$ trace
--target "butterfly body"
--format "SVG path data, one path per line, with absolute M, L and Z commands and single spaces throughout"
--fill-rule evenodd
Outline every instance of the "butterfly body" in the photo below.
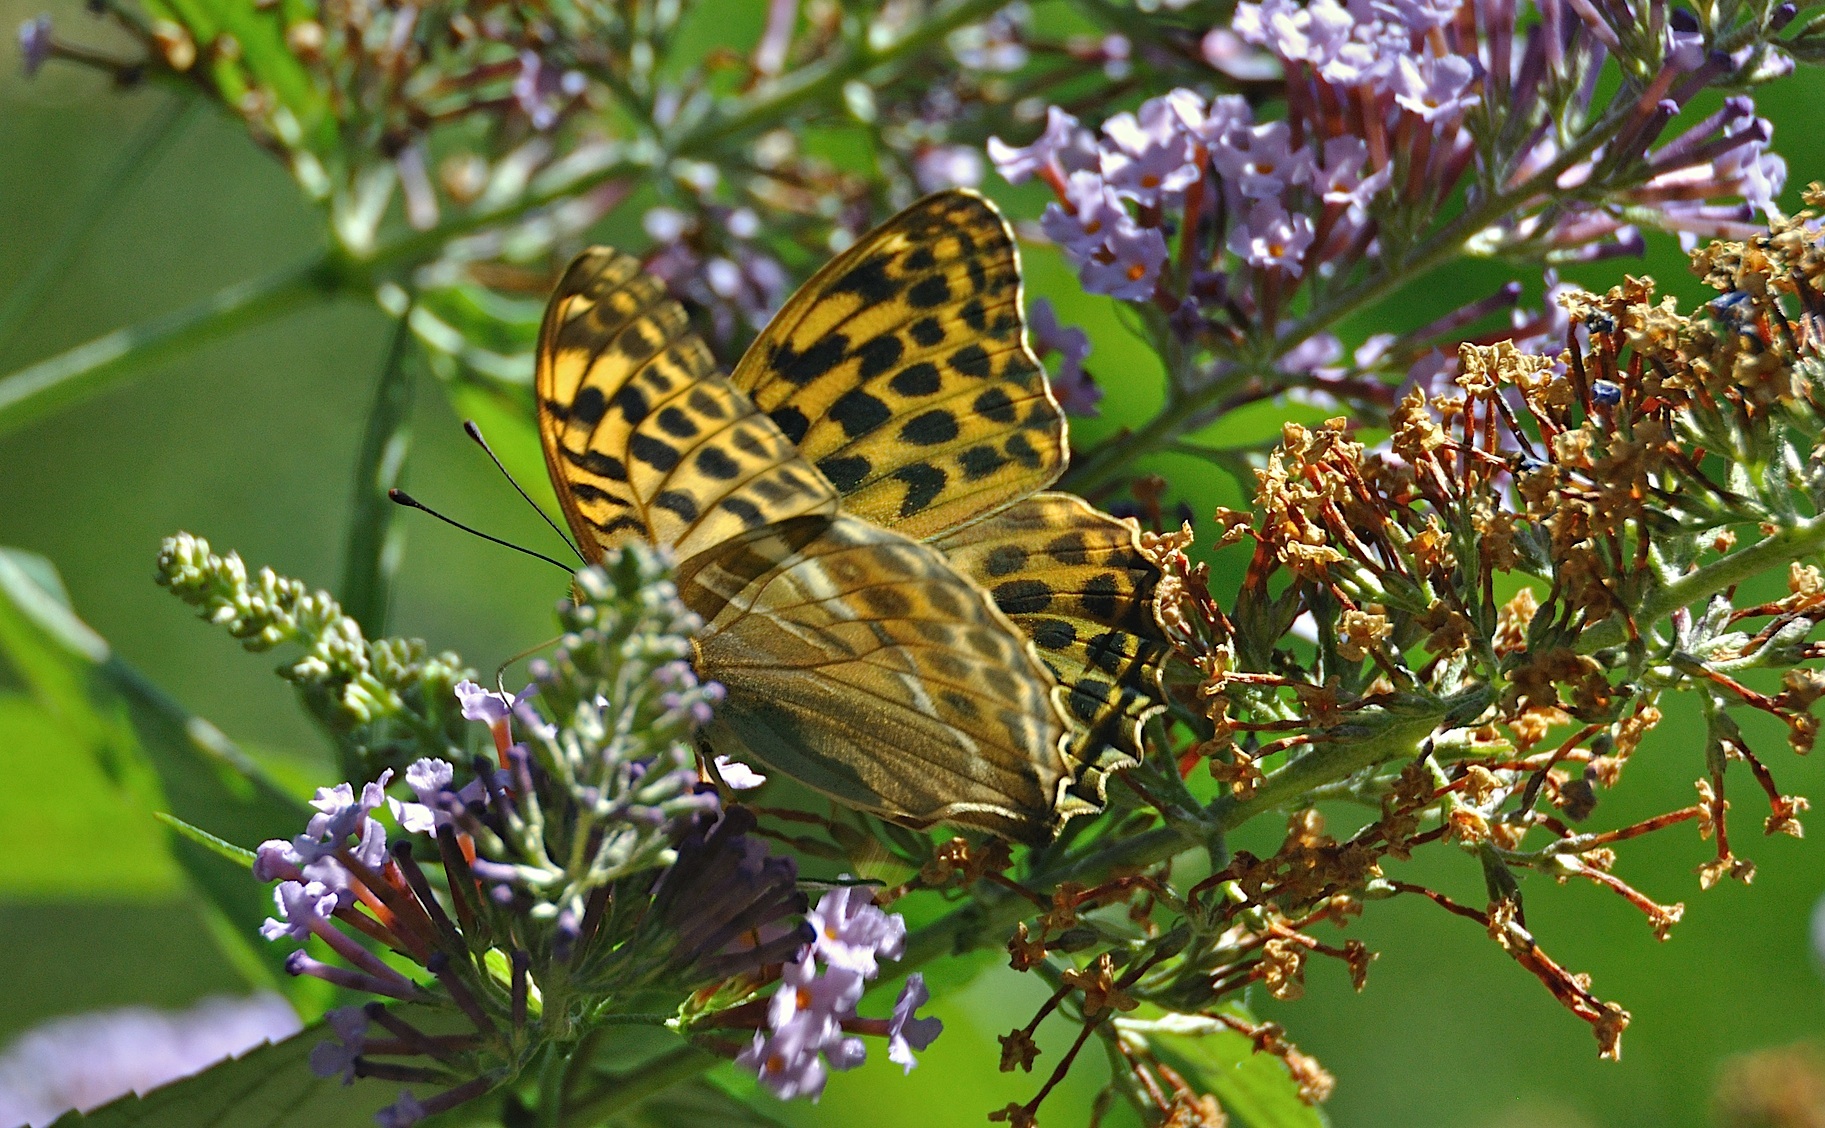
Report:
M 847 804 L 915 828 L 945 822 L 1041 841 L 1071 815 L 1097 807 L 1103 775 L 1138 757 L 1140 724 L 1159 710 L 1162 643 L 1150 609 L 1155 570 L 1139 555 L 1135 530 L 1066 495 L 1039 493 L 1064 469 L 1066 423 L 1025 340 L 1017 254 L 1007 225 L 982 197 L 956 190 L 926 198 L 859 241 L 805 285 L 725 377 L 678 307 L 632 257 L 600 247 L 578 256 L 554 294 L 541 332 L 536 390 L 546 462 L 569 524 L 590 560 L 633 537 L 671 548 L 681 597 L 705 622 L 695 640 L 698 672 L 729 690 L 710 736 Z

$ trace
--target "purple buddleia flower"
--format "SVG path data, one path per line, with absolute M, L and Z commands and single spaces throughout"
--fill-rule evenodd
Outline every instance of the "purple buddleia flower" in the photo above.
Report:
M 1091 349 L 1089 338 L 1080 327 L 1060 325 L 1051 302 L 1040 297 L 1031 304 L 1029 324 L 1034 350 L 1042 356 L 1057 352 L 1059 361 L 1050 381 L 1057 400 L 1067 413 L 1084 416 L 1095 416 L 1103 393 L 1082 366 Z
M 1477 75 L 1472 62 L 1460 56 L 1426 57 L 1418 62 L 1410 55 L 1403 55 L 1396 62 L 1395 90 L 1397 103 L 1429 123 L 1440 126 L 1478 103 L 1480 97 L 1472 88 Z
M 987 153 L 1000 175 L 1011 184 L 1023 183 L 1036 174 L 1046 171 L 1059 180 L 1074 172 L 1095 169 L 1100 163 L 1094 136 L 1080 125 L 1077 118 L 1054 106 L 1048 108 L 1046 128 L 1031 145 L 1018 148 L 1008 145 L 997 136 L 987 140 Z
M 1375 5 L 1376 10 L 1393 18 L 1415 35 L 1423 35 L 1428 32 L 1445 27 L 1455 21 L 1461 0 L 1379 0 Z
M 1106 120 L 1102 129 L 1110 144 L 1101 153 L 1101 170 L 1106 183 L 1119 194 L 1148 207 L 1176 198 L 1202 175 L 1194 159 L 1191 139 L 1182 129 L 1180 116 L 1168 97 L 1147 100 L 1135 114 L 1119 113 Z
M 818 976 L 815 958 L 808 954 L 795 963 L 784 965 L 780 986 L 769 1002 L 768 1024 L 777 1036 L 793 1029 L 805 1043 L 821 1047 L 839 1038 L 843 1021 L 854 1016 L 856 1006 L 864 992 L 864 977 L 859 972 L 833 967 Z
M 32 78 L 49 58 L 52 52 L 52 21 L 47 13 L 22 22 L 18 31 L 18 42 L 21 53 L 23 74 L 28 78 Z
M 1103 294 L 1130 301 L 1145 301 L 1153 296 L 1161 270 L 1170 255 L 1163 234 L 1158 228 L 1142 227 L 1124 214 L 1109 232 L 1104 241 L 1105 253 L 1083 263 L 1080 269 L 1080 281 L 1088 293 Z
M 573 71 L 557 72 L 547 66 L 536 52 L 524 49 L 519 56 L 519 69 L 512 86 L 513 97 L 534 128 L 542 132 L 553 127 L 564 107 L 586 89 L 587 81 L 581 73 Z
M 428 1111 L 422 1103 L 417 1100 L 409 1090 L 402 1090 L 399 1098 L 394 1104 L 384 1107 L 375 1113 L 375 1121 L 382 1128 L 410 1128 L 426 1118 Z
M 487 799 L 487 786 L 482 779 L 473 779 L 459 790 L 452 788 L 455 770 L 453 765 L 441 759 L 423 757 L 407 767 L 403 778 L 419 801 L 409 802 L 388 797 L 388 806 L 396 822 L 407 832 L 434 835 L 438 827 L 453 823 L 452 809 L 484 803 Z
M 336 844 L 350 834 L 358 834 L 371 812 L 386 803 L 385 789 L 393 774 L 391 769 L 384 770 L 378 780 L 365 784 L 358 799 L 350 783 L 344 782 L 330 788 L 318 788 L 309 804 L 319 812 L 307 822 L 306 834 Z
M 468 720 L 482 722 L 491 726 L 506 721 L 517 707 L 530 698 L 537 691 L 537 683 L 529 684 L 518 694 L 510 698 L 503 693 L 485 689 L 473 681 L 464 680 L 455 685 L 455 694 L 458 700 L 462 716 Z
M 1131 221 L 1119 197 L 1095 172 L 1079 171 L 1071 174 L 1067 183 L 1066 204 L 1050 203 L 1042 215 L 1041 227 L 1045 234 L 1081 264 L 1103 249 L 1110 232 L 1119 224 Z
M 1323 146 L 1323 159 L 1315 174 L 1314 187 L 1325 205 L 1342 205 L 1353 222 L 1360 223 L 1365 219 L 1370 201 L 1391 183 L 1391 169 L 1385 168 L 1364 177 L 1363 170 L 1368 158 L 1368 146 L 1360 139 L 1349 135 L 1326 139 Z
M 863 886 L 842 886 L 825 893 L 805 918 L 815 932 L 812 952 L 830 967 L 855 973 L 871 979 L 878 975 L 878 958 L 898 959 L 903 948 L 906 930 L 903 918 L 883 911 L 872 903 L 872 893 Z
M 816 1046 L 807 1045 L 796 1031 L 768 1036 L 756 1030 L 751 1044 L 736 1057 L 736 1063 L 755 1072 L 763 1085 L 782 1101 L 804 1096 L 816 1103 L 829 1077 Z
M 1255 204 L 1242 222 L 1233 227 L 1228 242 L 1229 249 L 1252 266 L 1259 268 L 1279 267 L 1296 276 L 1302 273 L 1304 256 L 1314 237 L 1313 223 L 1308 216 L 1289 212 L 1277 202 L 1265 200 Z
M 1218 171 L 1247 200 L 1279 200 L 1288 187 L 1310 181 L 1313 163 L 1309 150 L 1293 147 L 1290 127 L 1284 121 L 1274 121 L 1235 131 L 1230 136 L 1232 144 L 1214 151 L 1213 158 Z
M 888 1054 L 889 1060 L 902 1066 L 905 1073 L 909 1073 L 917 1063 L 913 1051 L 924 1051 L 944 1029 L 942 1021 L 934 1017 L 916 1018 L 917 1009 L 929 1002 L 930 996 L 920 972 L 909 975 L 895 1004 L 888 1031 L 889 1045 Z
M 1332 0 L 1321 0 L 1302 6 L 1290 0 L 1266 0 L 1262 4 L 1238 3 L 1231 26 L 1243 40 L 1266 48 L 1288 62 L 1303 62 L 1320 68 L 1334 60 L 1349 42 L 1358 21 L 1344 6 Z
M 261 935 L 270 942 L 286 937 L 302 942 L 312 934 L 314 925 L 320 922 L 326 925 L 332 918 L 338 904 L 338 894 L 320 882 L 283 881 L 274 890 L 274 901 L 279 914 L 279 918 L 267 918 L 260 928 Z
M 317 1043 L 309 1054 L 309 1065 L 314 1075 L 320 1078 L 340 1077 L 344 1086 L 351 1085 L 355 1078 L 355 1062 L 364 1050 L 369 1020 L 363 1008 L 354 1006 L 333 1009 L 324 1014 L 324 1019 L 335 1038 Z

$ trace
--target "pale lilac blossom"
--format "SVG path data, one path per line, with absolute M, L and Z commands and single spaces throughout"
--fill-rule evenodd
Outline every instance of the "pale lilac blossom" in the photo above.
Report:
M 1142 227 L 1124 213 L 1104 239 L 1104 252 L 1083 263 L 1079 274 L 1085 291 L 1132 301 L 1146 300 L 1154 294 L 1160 273 L 1170 255 L 1163 234 L 1158 228 Z
M 943 1030 L 942 1021 L 934 1017 L 919 1018 L 915 1016 L 918 1008 L 929 1002 L 930 996 L 920 972 L 909 975 L 895 1004 L 889 1027 L 889 1060 L 902 1066 L 904 1073 L 910 1073 L 917 1063 L 913 1051 L 924 1051 Z
M 1077 118 L 1056 107 L 1048 107 L 1046 125 L 1040 136 L 1028 146 L 1016 148 L 1005 143 L 998 137 L 990 137 L 987 143 L 988 156 L 1000 175 L 1011 184 L 1021 184 L 1046 169 L 1059 179 L 1074 172 L 1097 169 L 1099 157 L 1094 135 L 1080 125 Z

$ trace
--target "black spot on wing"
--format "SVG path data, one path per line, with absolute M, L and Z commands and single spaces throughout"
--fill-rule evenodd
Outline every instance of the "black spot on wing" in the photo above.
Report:
M 1028 469 L 1036 469 L 1043 463 L 1043 456 L 1033 447 L 1024 434 L 1016 433 L 1005 442 L 1006 452 Z
M 904 345 L 894 333 L 885 333 L 866 342 L 857 349 L 856 355 L 859 359 L 859 378 L 863 381 L 868 381 L 885 373 L 898 364 L 904 354 Z
M 857 456 L 826 457 L 817 463 L 818 468 L 840 493 L 847 493 L 855 489 L 871 470 L 871 464 L 866 457 Z
M 608 402 L 601 389 L 591 384 L 580 389 L 564 414 L 568 420 L 586 427 L 594 427 L 606 413 Z
M 1102 621 L 1112 621 L 1116 616 L 1120 591 L 1119 582 L 1114 574 L 1105 573 L 1092 578 L 1086 583 L 1080 598 L 1087 611 L 1095 618 Z
M 860 297 L 868 304 L 883 304 L 892 300 L 899 291 L 900 285 L 889 273 L 888 268 L 892 260 L 890 255 L 878 254 L 856 264 L 826 288 L 825 295 L 852 293 Z
M 893 376 L 889 381 L 889 386 L 896 394 L 909 398 L 927 397 L 936 394 L 942 386 L 942 378 L 935 365 L 928 362 L 918 362 L 907 367 Z
M 673 490 L 668 490 L 660 493 L 654 500 L 653 505 L 657 508 L 666 509 L 676 514 L 687 523 L 697 520 L 699 509 L 694 499 L 684 492 Z
M 766 522 L 762 510 L 744 498 L 732 497 L 723 498 L 718 507 L 736 516 L 742 523 L 745 528 L 752 529 Z
M 948 362 L 953 369 L 964 375 L 975 378 L 985 378 L 993 374 L 993 366 L 991 358 L 979 345 L 972 343 L 961 347 L 950 357 Z
M 976 413 L 997 423 L 1008 424 L 1015 422 L 1017 418 L 1017 412 L 1007 393 L 999 387 L 991 387 L 986 389 L 977 396 L 972 405 Z
M 892 476 L 908 485 L 899 511 L 902 518 L 910 517 L 924 510 L 942 491 L 948 478 L 944 471 L 927 463 L 917 463 L 897 469 Z
M 637 460 L 662 472 L 670 471 L 678 465 L 679 457 L 677 451 L 664 442 L 646 435 L 636 434 L 629 441 L 629 454 Z
M 907 301 L 916 308 L 927 309 L 942 305 L 949 301 L 952 295 L 949 281 L 943 273 L 933 273 L 922 278 L 908 289 L 906 295 Z
M 1029 632 L 1035 644 L 1043 649 L 1061 651 L 1073 645 L 1076 641 L 1076 629 L 1070 622 L 1057 619 L 1044 619 L 1030 625 Z
M 802 411 L 790 405 L 781 405 L 768 414 L 785 436 L 795 445 L 800 444 L 809 428 L 809 421 Z
M 1009 460 L 991 445 L 978 445 L 963 451 L 959 458 L 966 480 L 974 481 L 986 477 L 1007 464 Z
M 1097 718 L 1113 688 L 1110 684 L 1097 679 L 1084 677 L 1071 686 L 1067 699 L 1068 709 L 1077 720 L 1086 724 L 1092 722 Z
M 847 357 L 849 350 L 848 338 L 840 333 L 830 333 L 819 339 L 802 353 L 796 352 L 788 345 L 783 343 L 774 348 L 772 368 L 784 379 L 795 385 L 803 386 L 827 374 Z
M 891 411 L 883 401 L 859 389 L 852 389 L 839 398 L 830 408 L 829 417 L 841 425 L 847 438 L 854 439 L 867 435 L 879 427 L 891 417 Z
M 955 439 L 959 432 L 957 422 L 950 412 L 942 409 L 935 409 L 923 413 L 906 422 L 899 431 L 901 439 L 913 445 L 924 446 L 938 445 Z
M 636 425 L 646 417 L 649 407 L 646 396 L 636 387 L 630 383 L 619 388 L 610 401 L 620 412 L 626 424 L 630 426 Z M 598 411 L 597 420 L 602 416 Z
M 695 460 L 697 470 L 707 476 L 719 480 L 732 480 L 740 474 L 740 465 L 719 447 L 705 446 L 699 452 Z
M 1041 613 L 1051 604 L 1054 594 L 1050 586 L 1042 581 L 1028 579 L 1007 581 L 994 586 L 991 593 L 998 607 L 1008 615 L 1023 615 Z
M 626 468 L 622 460 L 598 451 L 590 450 L 580 452 L 562 447 L 566 460 L 583 470 L 596 476 L 615 481 L 627 481 Z
M 909 334 L 918 345 L 928 348 L 938 345 L 944 341 L 946 334 L 941 324 L 935 318 L 927 316 L 918 320 L 909 327 Z
M 1109 674 L 1118 675 L 1124 667 L 1128 658 L 1125 645 L 1126 635 L 1110 630 L 1091 639 L 1086 644 L 1086 652 L 1091 664 Z
M 1026 566 L 1028 555 L 1024 548 L 1016 544 L 1008 544 L 995 547 L 984 560 L 984 569 L 989 575 L 998 577 L 1010 575 L 1021 570 Z
M 698 427 L 687 414 L 676 407 L 667 407 L 660 411 L 657 417 L 659 427 L 673 437 L 683 439 L 694 438 L 698 433 Z

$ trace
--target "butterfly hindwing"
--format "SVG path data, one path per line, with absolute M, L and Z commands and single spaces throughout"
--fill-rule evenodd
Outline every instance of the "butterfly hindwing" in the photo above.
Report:
M 1019 263 L 1012 232 L 994 207 L 972 191 L 952 190 L 924 198 L 860 239 L 801 288 L 743 357 L 732 378 L 843 495 L 845 511 L 922 540 L 1006 506 L 1055 480 L 1066 460 L 1065 421 L 1025 336 Z
M 932 542 L 955 566 L 989 593 L 999 608 L 1032 639 L 1043 662 L 1065 689 L 1066 709 L 1073 727 L 1067 754 L 1074 763 L 1095 770 L 1096 777 L 1139 761 L 1142 753 L 1141 730 L 1147 719 L 1163 711 L 1162 667 L 1169 647 L 1153 613 L 1153 595 L 1161 573 L 1140 551 L 1136 526 L 1100 512 L 1073 494 L 1040 493 L 988 518 Z
M 541 331 L 535 384 L 546 463 L 567 518 L 585 553 L 594 561 L 608 548 L 635 537 L 672 548 L 681 560 L 752 530 L 807 514 L 834 514 L 837 499 L 829 483 L 803 459 L 776 426 L 719 372 L 707 347 L 690 329 L 686 313 L 631 256 L 596 247 L 575 259 L 551 300 Z
M 1066 792 L 1072 777 L 1060 747 L 1066 726 L 1054 683 L 1029 646 L 982 590 L 962 576 L 935 549 L 853 517 L 839 516 L 812 530 L 808 520 L 748 535 L 692 562 L 680 593 L 709 619 L 698 639 L 699 670 L 729 690 L 716 724 L 759 760 L 851 806 L 921 828 L 940 821 L 1030 840 L 1047 838 L 1065 816 L 1089 807 Z

